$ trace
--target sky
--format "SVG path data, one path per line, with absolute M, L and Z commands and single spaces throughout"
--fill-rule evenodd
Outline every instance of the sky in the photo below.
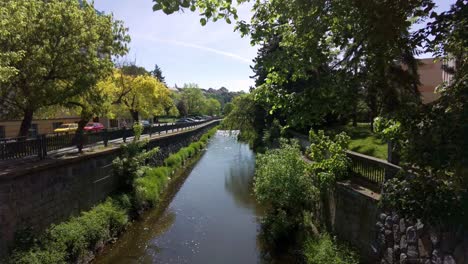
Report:
M 95 8 L 108 14 L 112 13 L 116 19 L 124 21 L 125 26 L 129 28 L 129 33 L 131 37 L 130 51 L 125 60 L 133 62 L 140 66 L 144 66 L 148 70 L 153 70 L 155 63 L 162 69 L 167 85 L 173 87 L 177 84 L 180 88 L 185 83 L 196 83 L 203 88 L 219 88 L 223 86 L 232 91 L 248 90 L 255 82 L 249 77 L 253 75 L 250 66 L 257 53 L 257 47 L 250 46 L 250 39 L 246 37 L 242 38 L 239 32 L 234 32 L 234 24 L 228 24 L 221 20 L 215 23 L 210 22 L 205 26 L 201 26 L 199 13 L 189 11 L 167 15 L 160 11 L 152 12 L 153 1 L 149 0 L 95 0 Z M 246 4 L 239 6 L 238 12 L 240 19 L 249 21 L 251 16 L 251 5 Z M 456 0 L 435 0 L 437 7 L 437 11 L 446 11 Z M 427 57 L 431 55 L 425 54 L 421 57 Z

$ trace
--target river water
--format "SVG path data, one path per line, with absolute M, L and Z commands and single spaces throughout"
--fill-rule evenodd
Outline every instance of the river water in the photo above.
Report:
M 261 254 L 257 237 L 260 226 L 257 218 L 262 215 L 262 211 L 256 203 L 252 193 L 252 182 L 255 164 L 255 155 L 246 144 L 241 143 L 236 140 L 236 136 L 225 131 L 219 131 L 212 139 L 198 162 L 189 169 L 172 184 L 160 207 L 144 214 L 143 219 L 135 222 L 114 245 L 110 246 L 96 259 L 95 263 L 201 263 L 205 264 L 214 263 L 261 263 Z

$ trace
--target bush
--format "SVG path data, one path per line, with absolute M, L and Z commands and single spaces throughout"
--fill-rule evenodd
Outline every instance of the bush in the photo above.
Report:
M 420 219 L 427 223 L 436 225 L 443 224 L 450 226 L 462 225 L 466 226 L 468 222 L 468 193 L 466 189 L 460 188 L 450 175 L 440 173 L 436 174 L 421 169 L 416 176 L 407 176 L 402 173 L 395 178 L 388 180 L 384 185 L 384 193 L 381 200 L 381 206 L 386 209 L 393 210 L 399 214 L 412 219 Z
M 8 261 L 13 264 L 40 264 L 44 263 L 51 264 L 63 264 L 67 263 L 65 260 L 65 251 L 47 250 L 43 250 L 36 246 L 29 251 L 21 252 L 14 252 L 12 258 Z
M 10 263 L 23 263 L 27 264 L 46 263 L 66 263 L 73 262 L 84 256 L 88 251 L 93 250 L 98 241 L 106 241 L 110 238 L 112 234 L 116 234 L 122 230 L 128 222 L 127 211 L 123 209 L 113 199 L 108 199 L 107 201 L 95 207 L 90 211 L 82 213 L 82 215 L 57 225 L 52 225 L 46 232 L 44 236 L 40 238 L 37 244 L 30 249 L 25 251 L 15 251 L 10 258 Z
M 200 142 L 196 142 L 192 143 L 188 146 L 194 149 L 195 151 L 196 152 L 197 152 L 203 149 L 204 147 L 204 145 Z
M 135 195 L 136 202 L 138 207 L 144 207 L 147 203 L 152 206 L 156 205 L 164 188 L 166 187 L 170 174 L 170 169 L 166 167 L 159 167 L 155 168 L 151 168 L 146 171 L 143 177 L 136 179 L 134 183 Z
M 347 156 L 346 151 L 349 139 L 345 132 L 340 133 L 332 138 L 326 135 L 322 129 L 316 133 L 311 129 L 309 136 L 311 144 L 308 150 L 308 156 L 313 161 L 308 168 L 313 176 L 312 178 L 321 191 L 326 190 L 338 180 L 347 176 L 349 172 L 349 159 Z
M 164 162 L 166 166 L 170 167 L 174 169 L 175 169 L 179 168 L 182 164 L 183 160 L 180 154 L 176 153 L 173 154 L 172 154 L 167 158 L 166 158 Z
M 289 237 L 300 229 L 304 221 L 304 214 L 308 211 L 314 211 L 318 195 L 318 190 L 314 187 L 310 178 L 306 173 L 306 165 L 297 143 L 292 144 L 288 144 L 283 141 L 280 149 L 269 150 L 264 154 L 257 157 L 257 167 L 255 175 L 254 190 L 256 197 L 260 204 L 267 206 L 266 215 L 263 220 L 264 227 L 262 231 L 265 239 L 276 244 L 285 238 Z
M 312 238 L 307 240 L 304 247 L 304 254 L 306 258 L 306 262 L 309 264 L 327 264 L 331 263 L 336 264 L 358 264 L 359 262 L 356 257 L 351 251 L 344 247 L 339 247 L 336 242 L 327 234 L 324 234 L 317 238 L 313 239 Z

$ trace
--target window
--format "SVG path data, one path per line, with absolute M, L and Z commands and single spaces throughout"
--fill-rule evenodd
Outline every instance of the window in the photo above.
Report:
M 5 126 L 0 126 L 0 138 L 5 138 L 6 136 L 5 130 Z
M 62 124 L 64 122 L 54 122 L 52 125 L 53 129 L 59 128 Z
M 38 135 L 38 124 L 32 124 L 30 129 L 29 130 L 29 137 L 37 137 Z
M 116 119 L 111 119 L 109 120 L 110 124 L 110 127 L 115 128 L 113 127 L 118 127 L 118 120 Z

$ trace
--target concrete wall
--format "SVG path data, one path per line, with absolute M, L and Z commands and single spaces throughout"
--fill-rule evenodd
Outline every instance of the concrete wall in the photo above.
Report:
M 32 164 L 30 168 L 19 168 L 12 173 L 0 176 L 0 256 L 5 255 L 14 240 L 16 231 L 27 228 L 32 228 L 34 232 L 40 232 L 53 223 L 58 223 L 72 216 L 77 215 L 83 210 L 87 210 L 116 191 L 120 181 L 112 174 L 112 160 L 119 155 L 119 147 L 100 151 L 73 158 L 45 161 L 45 164 Z M 210 128 L 218 123 L 213 123 L 207 126 L 191 131 L 187 131 L 177 134 L 151 140 L 148 144 L 149 148 L 160 147 L 161 151 L 152 163 L 161 164 L 165 157 L 196 140 Z
M 347 181 L 337 183 L 333 191 L 330 192 L 325 202 L 325 209 L 328 209 L 324 218 L 328 227 L 340 240 L 348 243 L 360 253 L 363 263 L 374 263 L 376 257 L 373 251 L 372 245 L 374 244 L 376 235 L 375 221 L 379 213 L 378 204 L 380 195 L 353 183 Z

